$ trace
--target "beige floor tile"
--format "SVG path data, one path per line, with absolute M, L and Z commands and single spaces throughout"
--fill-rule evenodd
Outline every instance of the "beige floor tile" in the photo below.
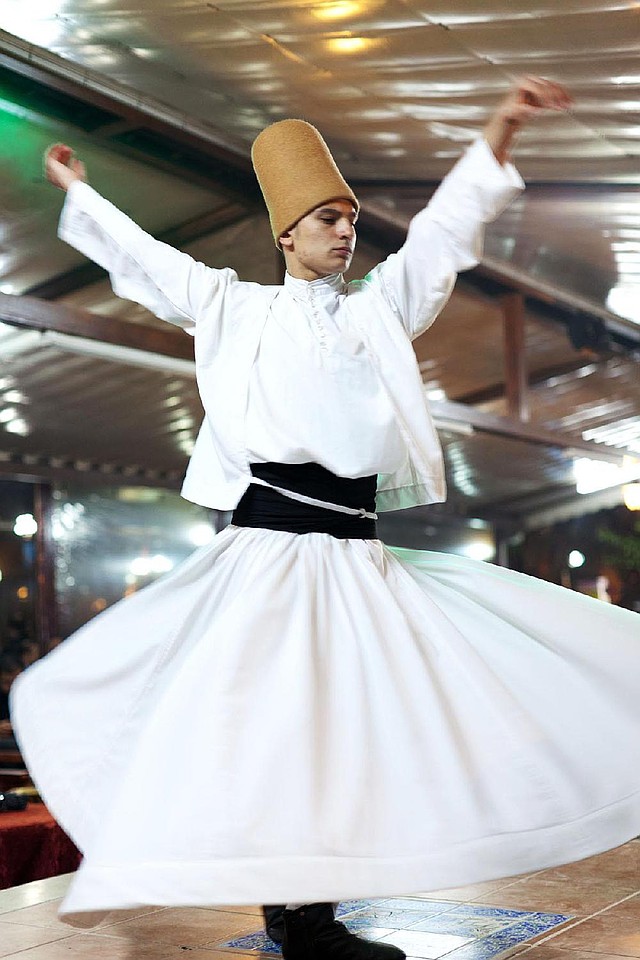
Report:
M 0 891 L 0 915 L 21 908 L 38 904 L 63 897 L 67 890 L 73 876 L 72 874 L 37 881 Z
M 627 888 L 605 879 L 591 878 L 574 881 L 554 879 L 543 879 L 543 874 L 532 878 L 522 880 L 508 887 L 478 898 L 475 902 L 501 907 L 565 913 L 577 916 L 588 916 L 613 904 L 628 896 Z
M 556 960 L 623 960 L 622 955 L 604 954 L 586 950 L 567 950 L 555 947 L 551 943 L 543 944 L 527 949 L 525 953 L 521 954 L 522 960 Z
M 7 923 L 16 923 L 55 929 L 66 933 L 69 937 L 77 933 L 76 925 L 71 925 L 59 919 L 58 915 L 61 899 L 55 899 L 24 908 L 11 911 L 0 915 L 0 920 Z M 133 919 L 155 913 L 167 908 L 153 907 L 140 907 L 129 910 L 122 910 L 106 912 L 102 914 L 84 914 L 79 916 L 87 918 L 88 924 L 92 930 L 97 930 Z M 85 927 L 81 922 L 78 926 Z
M 166 908 L 155 913 L 129 920 L 122 921 L 100 928 L 105 934 L 138 942 L 152 942 L 180 946 L 199 946 L 212 944 L 259 929 L 255 918 L 249 915 L 198 908 Z
M 614 915 L 600 914 L 559 933 L 551 942 L 554 947 L 571 951 L 587 951 L 599 954 L 607 954 L 631 957 L 640 957 L 640 924 L 634 919 L 617 919 Z
M 81 934 L 25 950 L 16 955 L 21 960 L 166 960 L 172 948 L 163 945 L 135 942 L 94 934 Z M 179 951 L 183 958 L 185 951 Z
M 0 920 L 0 957 L 6 957 L 32 947 L 58 940 L 70 935 L 53 929 L 41 928 L 15 924 L 4 923 Z
M 632 919 L 636 920 L 640 930 L 640 894 L 636 894 L 631 897 L 609 908 L 606 912 L 607 915 L 611 915 L 621 919 Z
M 265 954 L 253 952 L 247 953 L 240 951 L 221 950 L 213 948 L 201 947 L 194 947 L 189 951 L 190 955 L 190 960 L 247 960 L 248 957 L 252 960 L 274 960 L 273 954 Z M 171 947 L 169 954 L 163 954 L 162 960 L 185 960 L 185 952 L 182 948 L 176 947 Z
M 427 892 L 417 895 L 421 898 L 435 900 L 448 900 L 462 902 L 466 902 L 473 901 L 489 894 L 496 893 L 501 890 L 511 886 L 521 878 L 509 878 L 501 880 L 492 881 L 442 890 L 438 891 Z
M 203 909 L 207 909 L 217 911 L 238 913 L 263 918 L 261 906 L 241 906 L 218 905 L 216 906 L 204 906 Z
M 58 911 L 62 898 L 58 898 L 2 914 L 2 921 L 8 923 L 16 923 L 39 927 L 46 927 L 59 930 L 73 936 L 74 931 L 69 925 L 62 923 L 58 917 Z
M 607 879 L 626 886 L 631 889 L 640 889 L 640 840 L 634 840 L 622 846 L 590 858 L 546 871 L 539 875 L 551 879 L 562 878 L 573 882 L 583 878 L 596 877 L 602 880 Z

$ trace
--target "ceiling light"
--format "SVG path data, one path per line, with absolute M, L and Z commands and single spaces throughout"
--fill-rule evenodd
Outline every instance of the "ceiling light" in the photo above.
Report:
M 638 294 L 638 286 L 630 283 L 621 283 L 612 288 L 607 297 L 606 305 L 608 309 L 620 316 L 640 324 L 640 298 Z
M 581 552 L 577 550 L 572 550 L 568 557 L 568 564 L 570 568 L 575 569 L 583 566 L 586 561 L 585 555 Z
M 462 549 L 464 555 L 472 559 L 480 561 L 489 561 L 494 557 L 495 551 L 493 544 L 487 541 L 480 540 L 467 543 Z
M 367 38 L 351 36 L 345 36 L 343 37 L 335 37 L 331 38 L 326 41 L 329 48 L 332 52 L 343 54 L 359 53 L 375 45 L 378 41 L 371 38 Z
M 573 468 L 577 493 L 586 494 L 609 488 L 640 479 L 640 460 L 629 456 L 625 456 L 621 465 L 605 461 L 581 457 L 574 461 Z
M 26 436 L 30 432 L 29 427 L 26 421 L 19 418 L 17 418 L 5 424 L 5 428 L 8 432 L 23 436 Z
M 617 263 L 640 263 L 640 251 L 625 250 L 627 251 L 615 251 L 615 259 Z
M 194 524 L 189 531 L 189 539 L 195 546 L 199 547 L 207 545 L 213 540 L 215 533 L 210 524 L 202 522 L 204 523 Z
M 311 12 L 314 17 L 320 20 L 326 21 L 342 19 L 356 16 L 363 10 L 363 3 L 356 0 L 341 0 L 341 2 L 328 2 L 316 7 L 312 8 Z
M 166 573 L 172 569 L 174 565 L 173 561 L 169 558 L 159 554 L 152 557 L 146 556 L 140 556 L 135 558 L 131 561 L 129 569 L 130 573 L 138 577 L 144 577 L 153 573 L 156 574 Z
M 14 524 L 13 531 L 17 536 L 27 538 L 32 536 L 37 532 L 38 526 L 36 521 L 32 514 L 23 514 L 17 516 Z
M 611 245 L 611 249 L 615 251 L 623 251 L 640 253 L 640 240 L 636 241 L 630 241 L 614 241 Z
M 17 390 L 11 390 L 3 395 L 2 400 L 3 402 L 14 403 L 23 403 L 27 402 L 27 398 L 25 396 L 21 391 Z
M 635 511 L 640 511 L 640 483 L 636 482 L 636 483 L 627 484 L 623 486 L 623 498 L 625 506 L 630 510 Z
M 143 59 L 152 59 L 157 56 L 158 52 L 157 50 L 148 48 L 132 47 L 131 52 L 136 56 Z

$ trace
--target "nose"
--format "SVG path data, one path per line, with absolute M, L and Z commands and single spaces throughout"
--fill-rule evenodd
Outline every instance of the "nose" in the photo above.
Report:
M 338 222 L 339 233 L 340 239 L 345 239 L 352 241 L 355 236 L 355 225 L 347 218 L 345 217 L 340 219 Z

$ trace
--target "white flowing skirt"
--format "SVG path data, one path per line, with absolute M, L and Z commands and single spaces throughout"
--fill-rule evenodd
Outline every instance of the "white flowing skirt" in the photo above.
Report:
M 585 857 L 624 842 L 640 832 L 640 616 L 494 565 L 443 554 L 387 548 L 380 541 L 342 540 L 320 533 L 301 535 L 231 526 L 170 574 L 97 617 L 15 682 L 11 704 L 19 742 L 46 804 L 86 855 L 62 909 L 66 914 L 150 904 L 173 905 L 309 902 L 412 893 L 517 874 Z

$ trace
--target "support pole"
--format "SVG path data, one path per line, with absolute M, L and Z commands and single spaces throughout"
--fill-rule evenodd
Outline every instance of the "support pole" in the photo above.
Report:
M 37 524 L 35 569 L 36 577 L 36 619 L 37 639 L 43 656 L 49 651 L 52 638 L 57 635 L 57 613 L 55 595 L 55 569 L 54 546 L 51 528 L 51 516 L 53 503 L 51 483 L 41 482 L 34 486 L 34 513 Z
M 529 418 L 528 385 L 526 365 L 524 298 L 522 294 L 517 292 L 508 292 L 501 297 L 504 327 L 505 388 L 507 404 L 507 416 L 526 422 Z

